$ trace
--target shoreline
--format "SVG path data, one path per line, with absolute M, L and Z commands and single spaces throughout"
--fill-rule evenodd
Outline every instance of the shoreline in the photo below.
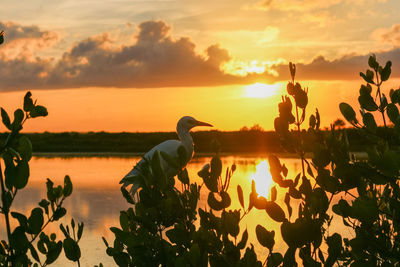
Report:
M 81 157 L 84 158 L 97 157 L 104 158 L 102 157 L 111 158 L 115 157 L 118 158 L 126 158 L 141 157 L 146 153 L 136 152 L 34 152 L 32 156 L 39 158 L 77 158 Z M 271 154 L 275 155 L 280 158 L 296 158 L 299 156 L 294 153 L 287 153 L 283 152 L 279 153 L 267 152 L 223 152 L 218 154 L 221 157 L 233 157 L 256 158 L 266 158 Z M 215 153 L 205 152 L 199 152 L 195 154 L 193 158 L 211 157 L 215 155 Z M 365 152 L 351 152 L 351 154 L 354 154 L 357 158 L 364 159 L 368 157 Z M 312 158 L 312 153 L 306 153 L 306 158 Z

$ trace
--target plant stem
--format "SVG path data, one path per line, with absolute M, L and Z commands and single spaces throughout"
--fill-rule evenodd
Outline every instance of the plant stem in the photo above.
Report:
M 301 144 L 301 130 L 299 118 L 298 112 L 298 108 L 297 103 L 296 106 L 296 120 L 297 128 L 299 136 L 298 135 L 299 140 L 299 144 Z M 304 155 L 303 151 L 300 151 L 300 155 L 302 166 L 302 171 L 303 177 L 305 176 L 304 159 Z M 295 85 L 295 80 L 293 75 L 292 80 L 293 85 Z M 296 103 L 296 99 L 295 102 Z
M 299 137 L 298 135 L 299 140 L 299 144 L 301 144 L 301 131 L 299 117 L 298 112 L 298 108 L 296 104 L 296 116 L 298 133 Z M 302 166 L 302 170 L 303 178 L 305 175 L 304 158 L 304 154 L 302 150 L 303 149 L 301 149 L 300 154 L 301 162 Z M 301 148 L 301 145 L 300 147 Z
M 48 219 L 46 223 L 44 223 L 39 233 L 36 234 L 31 241 L 28 242 L 32 244 L 36 238 L 37 238 L 50 222 L 52 222 L 54 217 L 54 211 L 52 215 L 49 219 Z M 61 199 L 60 203 L 57 205 L 55 210 L 59 209 L 61 207 L 64 200 L 64 199 L 65 198 Z
M 2 205 L 5 218 L 7 233 L 8 243 L 10 243 L 11 233 L 10 223 L 9 218 L 9 208 L 8 206 L 5 210 L 4 207 L 5 205 L 4 200 L 5 194 L 6 192 L 4 184 L 3 175 L 1 166 L 1 162 L 0 164 L 0 181 L 1 185 L 2 201 Z M 11 251 L 11 256 L 12 254 L 12 249 Z
M 379 97 L 380 101 L 380 107 L 379 112 L 380 110 L 383 119 L 385 131 L 386 140 L 390 146 L 389 138 L 388 134 L 386 121 L 385 117 L 384 110 L 382 107 L 382 97 L 380 87 L 381 83 L 382 85 L 382 81 L 380 82 L 379 80 L 378 73 L 375 69 L 375 73 L 377 82 L 376 84 Z

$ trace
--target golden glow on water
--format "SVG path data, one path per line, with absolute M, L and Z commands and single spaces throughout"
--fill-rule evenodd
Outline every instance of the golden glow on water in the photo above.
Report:
M 254 175 L 250 175 L 250 179 L 255 181 L 256 188 L 256 192 L 261 196 L 264 196 L 266 199 L 268 196 L 273 183 L 272 177 L 269 170 L 269 166 L 267 161 L 263 159 L 256 167 L 256 172 Z
M 274 95 L 278 92 L 279 88 L 279 84 L 268 84 L 258 83 L 254 83 L 254 84 L 246 86 L 245 89 L 245 96 L 251 98 L 264 98 L 269 97 Z
M 65 174 L 69 174 L 74 185 L 73 194 L 65 201 L 65 206 L 68 211 L 67 215 L 61 219 L 61 223 L 69 223 L 72 217 L 77 221 L 86 223 L 81 245 L 82 254 L 86 256 L 81 261 L 82 266 L 93 266 L 101 261 L 105 266 L 115 266 L 113 259 L 106 254 L 104 244 L 101 239 L 102 235 L 109 241 L 113 241 L 113 234 L 108 228 L 119 225 L 119 219 L 120 211 L 130 207 L 121 194 L 119 181 L 140 159 L 140 157 L 40 157 L 33 157 L 30 163 L 31 175 L 28 187 L 18 196 L 12 206 L 14 211 L 21 212 L 29 214 L 32 209 L 46 194 L 45 187 L 46 177 L 51 178 L 56 185 L 62 184 Z M 237 168 L 233 175 L 228 191 L 232 201 L 231 209 L 242 209 L 237 196 L 237 186 L 241 185 L 244 195 L 244 207 L 248 207 L 252 178 L 256 183 L 256 190 L 260 195 L 267 196 L 273 183 L 270 175 L 267 161 L 261 157 L 226 156 L 221 158 L 223 165 L 223 175 L 225 179 L 225 169 L 235 163 Z M 241 234 L 247 228 L 249 236 L 249 241 L 255 245 L 255 251 L 260 255 L 265 255 L 265 248 L 258 244 L 255 232 L 256 225 L 260 224 L 268 229 L 276 232 L 276 244 L 273 251 L 285 252 L 287 248 L 280 236 L 280 225 L 271 219 L 264 210 L 258 210 L 253 208 L 251 212 L 243 218 L 240 224 Z M 193 158 L 188 167 L 189 176 L 192 183 L 202 184 L 202 179 L 196 174 L 205 164 L 211 161 L 210 157 Z M 286 159 L 285 162 L 289 170 L 288 177 L 293 177 L 300 171 L 301 165 L 298 160 Z M 204 186 L 197 206 L 204 209 L 207 205 L 208 190 Z M 69 261 L 62 255 L 54 267 L 69 266 Z M 278 188 L 277 202 L 282 208 L 285 191 Z M 0 236 L 4 236 L 4 220 L 0 220 Z M 58 225 L 50 225 L 48 230 L 58 232 Z M 292 201 L 293 213 L 297 212 L 297 204 Z M 11 222 L 13 226 L 18 223 L 13 217 Z

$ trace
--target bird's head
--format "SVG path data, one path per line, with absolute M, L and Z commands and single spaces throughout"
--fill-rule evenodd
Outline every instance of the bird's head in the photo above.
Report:
M 177 130 L 182 129 L 188 130 L 188 131 L 194 127 L 199 126 L 207 126 L 212 127 L 212 125 L 208 123 L 202 122 L 197 120 L 192 117 L 188 116 L 183 116 L 178 122 L 177 126 Z

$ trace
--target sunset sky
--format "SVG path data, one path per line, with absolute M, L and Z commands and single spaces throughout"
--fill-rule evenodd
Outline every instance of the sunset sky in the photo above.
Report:
M 24 129 L 29 132 L 96 131 L 122 132 L 149 131 L 173 131 L 180 116 L 189 115 L 212 124 L 219 130 L 235 130 L 258 123 L 266 130 L 273 130 L 273 121 L 278 112 L 278 103 L 285 90 L 289 75 L 288 65 L 290 61 L 297 63 L 297 77 L 303 86 L 309 87 L 308 115 L 318 107 L 322 117 L 322 125 L 326 126 L 340 116 L 338 106 L 342 100 L 356 105 L 359 87 L 362 81 L 358 73 L 367 69 L 367 57 L 374 52 L 382 65 L 389 59 L 393 62 L 391 79 L 382 90 L 388 94 L 389 89 L 400 87 L 400 0 L 205 0 L 201 1 L 183 0 L 138 1 L 134 0 L 2 0 L 0 12 L 0 30 L 4 30 L 6 41 L 0 48 L 0 105 L 11 114 L 14 109 L 21 106 L 23 95 L 30 89 L 38 102 L 48 108 L 50 116 L 29 122 Z

